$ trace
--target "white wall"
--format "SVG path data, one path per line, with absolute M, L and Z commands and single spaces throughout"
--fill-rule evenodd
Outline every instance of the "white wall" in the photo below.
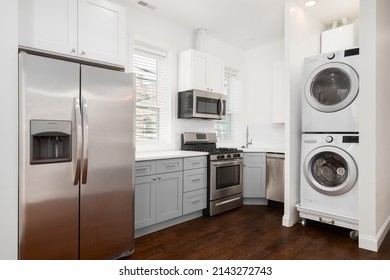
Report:
M 389 125 L 390 113 L 389 109 L 390 99 L 389 91 L 390 83 L 388 67 L 390 63 L 390 56 L 388 52 L 390 48 L 390 19 L 388 15 L 390 4 L 389 0 L 360 0 L 360 9 L 361 28 L 360 37 L 360 52 L 361 56 L 360 79 L 361 83 L 359 115 L 360 133 L 360 152 L 359 205 L 359 247 L 371 250 L 377 251 L 390 227 L 390 176 L 388 160 L 390 156 L 390 150 L 387 145 L 390 134 Z
M 326 27 L 310 16 L 310 15 L 292 0 L 285 1 L 285 48 L 286 68 L 288 69 L 287 78 L 288 89 L 289 95 L 287 99 L 287 112 L 285 136 L 285 148 L 286 152 L 285 161 L 285 198 L 283 222 L 283 226 L 291 226 L 298 221 L 298 213 L 295 206 L 300 200 L 300 164 L 301 122 L 301 107 L 302 85 L 303 59 L 308 56 L 315 55 L 320 53 L 320 34 Z
M 17 5 L 18 1 L 2 1 L 0 12 L 0 36 L 1 40 L 0 47 L 0 87 L 1 91 L 0 114 L 0 122 L 1 132 L 0 145 L 2 153 L 2 159 L 0 162 L 0 176 L 1 180 L 0 189 L 0 259 L 17 259 L 17 242 L 18 200 L 18 107 L 17 65 L 17 42 L 18 38 Z
M 129 30 L 133 32 L 135 41 L 140 40 L 153 44 L 157 44 L 169 50 L 170 51 L 172 76 L 171 87 L 171 91 L 173 95 L 172 103 L 173 129 L 172 133 L 173 139 L 171 145 L 164 148 L 171 149 L 180 149 L 180 137 L 181 133 L 186 131 L 203 132 L 214 132 L 214 121 L 206 120 L 189 120 L 177 119 L 177 61 L 178 53 L 194 47 L 194 41 L 195 35 L 194 30 L 178 24 L 168 19 L 153 15 L 152 13 L 146 12 L 142 9 L 134 7 L 126 2 L 121 2 L 127 6 L 129 21 Z M 244 69 L 243 62 L 243 52 L 242 50 L 210 37 L 206 35 L 205 44 L 205 52 L 221 58 L 225 61 L 225 66 L 241 71 Z M 142 147 L 138 146 L 136 150 L 143 150 L 152 148 L 154 147 Z
M 284 41 L 278 41 L 272 43 L 256 47 L 245 51 L 245 77 L 244 116 L 244 124 L 249 127 L 249 138 L 252 139 L 252 147 L 277 148 L 284 148 L 284 124 L 278 124 L 272 123 L 272 115 L 273 89 L 273 74 L 274 64 L 284 61 Z

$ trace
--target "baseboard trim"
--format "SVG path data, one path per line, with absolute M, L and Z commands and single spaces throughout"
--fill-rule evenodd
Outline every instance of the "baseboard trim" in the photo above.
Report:
M 378 251 L 382 243 L 390 229 L 390 216 L 389 216 L 375 237 L 370 236 L 366 235 L 362 235 L 359 231 L 359 248 L 368 250 L 376 252 Z
M 266 205 L 268 204 L 267 199 L 263 198 L 243 198 L 243 205 Z
M 160 230 L 166 228 L 185 222 L 199 217 L 203 216 L 203 210 L 195 212 L 182 216 L 169 220 L 156 224 L 135 230 L 135 238 L 141 237 L 141 236 L 155 232 Z

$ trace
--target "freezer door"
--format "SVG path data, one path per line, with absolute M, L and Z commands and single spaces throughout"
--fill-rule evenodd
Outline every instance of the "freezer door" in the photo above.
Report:
M 78 259 L 78 207 L 79 188 L 78 183 L 74 186 L 75 169 L 75 146 L 77 142 L 74 123 L 75 113 L 73 100 L 79 97 L 79 64 L 62 61 L 30 55 L 22 52 L 19 56 L 19 259 Z
M 134 97 L 133 93 L 134 79 L 133 75 L 115 71 L 87 66 L 81 66 L 81 93 L 84 137 L 80 205 L 80 259 L 106 259 L 117 258 L 132 251 L 134 247 L 134 198 L 133 171 L 135 150 L 133 133 Z

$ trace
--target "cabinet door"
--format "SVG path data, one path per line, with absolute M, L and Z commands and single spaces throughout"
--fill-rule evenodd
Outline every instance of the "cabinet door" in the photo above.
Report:
M 265 163 L 244 163 L 243 176 L 243 198 L 265 198 L 265 185 L 266 167 Z
M 192 83 L 193 89 L 204 90 L 209 90 L 208 84 L 208 56 L 204 54 L 199 52 L 193 51 L 192 62 Z
M 151 176 L 139 177 L 135 178 L 135 229 L 145 227 L 154 224 L 156 220 L 156 175 Z
M 77 0 L 19 0 L 19 45 L 26 47 L 46 50 L 68 55 L 77 55 Z
M 207 156 L 196 156 L 198 157 L 194 157 L 184 158 L 183 162 L 184 170 L 194 169 L 199 168 L 203 168 L 207 167 Z
M 79 0 L 78 9 L 78 25 L 79 29 L 78 36 L 78 56 L 86 58 L 121 65 L 125 65 L 126 55 L 126 10 L 122 7 L 109 1 L 101 0 Z
M 198 190 L 187 192 L 183 194 L 183 215 L 184 215 L 197 211 L 204 209 L 207 207 L 207 190 L 208 189 L 204 188 Z
M 210 91 L 218 93 L 224 93 L 224 62 L 216 58 L 210 56 L 209 58 L 208 73 L 208 79 L 209 77 L 208 83 L 208 87 Z
M 197 169 L 186 170 L 182 173 L 184 174 L 183 180 L 184 184 L 183 189 L 184 192 L 205 188 L 207 187 L 207 168 L 201 168 Z
M 156 222 L 160 222 L 174 218 L 182 215 L 182 197 L 183 193 L 182 172 L 174 172 L 172 173 L 158 174 L 157 185 Z

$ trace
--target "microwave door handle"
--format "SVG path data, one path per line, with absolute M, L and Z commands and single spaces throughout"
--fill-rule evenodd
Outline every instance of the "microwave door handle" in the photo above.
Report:
M 219 119 L 223 118 L 222 117 L 223 107 L 223 103 L 221 97 L 218 101 L 218 111 Z
M 81 165 L 82 143 L 82 124 L 80 106 L 80 99 L 76 97 L 73 99 L 74 105 L 75 119 L 75 123 L 76 145 L 75 157 L 74 170 L 74 176 L 73 185 L 78 185 L 80 176 Z
M 81 183 L 85 185 L 87 183 L 88 167 L 88 155 L 89 139 L 89 135 L 88 114 L 88 106 L 87 102 L 85 98 L 83 98 L 82 101 L 82 115 L 83 119 L 82 123 L 83 129 L 83 150 L 82 155 L 83 153 L 82 160 L 82 173 L 81 175 L 82 179 Z

